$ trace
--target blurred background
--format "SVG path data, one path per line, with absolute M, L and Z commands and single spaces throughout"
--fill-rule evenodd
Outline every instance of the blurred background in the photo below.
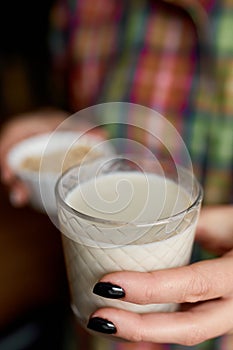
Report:
M 38 4 L 28 0 L 20 2 L 15 0 L 10 2 L 6 1 L 2 1 L 0 15 L 0 45 L 1 49 L 0 62 L 1 66 L 0 73 L 1 77 L 0 82 L 1 119 L 15 113 L 23 112 L 47 102 L 48 96 L 47 85 L 48 73 L 47 69 L 48 63 L 48 47 L 47 43 L 48 21 L 50 10 L 53 4 L 54 0 L 43 1 Z
M 36 349 L 71 349 L 71 344 L 64 344 L 67 337 L 63 334 L 71 331 L 72 326 L 66 326 L 69 319 L 69 306 L 67 285 L 60 237 L 59 233 L 45 214 L 39 213 L 27 207 L 23 208 L 13 208 L 9 201 L 6 189 L 0 184 L 0 211 L 1 215 L 0 236 L 0 350 Z M 1 2 L 0 21 L 0 126 L 13 115 L 29 111 L 50 102 L 49 85 L 47 33 L 48 29 L 48 16 L 54 0 L 48 0 L 37 3 L 31 0 L 15 1 L 6 1 Z

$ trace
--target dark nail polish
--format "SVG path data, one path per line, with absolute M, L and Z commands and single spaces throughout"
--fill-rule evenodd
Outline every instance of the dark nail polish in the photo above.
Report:
M 107 282 L 99 282 L 94 286 L 93 293 L 106 298 L 117 299 L 125 297 L 125 291 L 120 287 L 111 283 Z
M 110 334 L 115 334 L 117 330 L 116 329 L 115 325 L 111 322 L 105 319 L 103 319 L 98 317 L 94 317 L 90 319 L 87 325 L 87 328 L 101 333 Z

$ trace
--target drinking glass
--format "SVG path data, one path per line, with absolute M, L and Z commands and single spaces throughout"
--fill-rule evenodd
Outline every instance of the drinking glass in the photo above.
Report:
M 180 166 L 147 158 L 132 156 L 119 155 L 111 158 L 105 158 L 70 169 L 59 178 L 56 187 L 56 195 L 59 223 L 62 236 L 63 246 L 71 297 L 71 304 L 73 312 L 81 324 L 85 327 L 91 314 L 100 307 L 112 307 L 124 309 L 139 313 L 156 312 L 171 312 L 177 309 L 178 304 L 157 304 L 141 305 L 108 299 L 93 294 L 93 288 L 102 276 L 111 272 L 126 270 L 143 272 L 182 266 L 190 262 L 196 226 L 203 196 L 201 187 L 192 172 Z M 85 191 L 80 192 L 86 205 L 94 210 L 91 214 L 80 209 L 69 203 L 68 198 L 75 189 L 84 189 L 85 185 Z M 109 201 L 102 197 L 101 189 L 105 192 L 112 189 L 109 183 L 118 175 L 118 180 L 114 183 L 116 198 Z M 139 183 L 135 186 L 134 175 L 144 177 L 143 189 Z M 149 182 L 152 178 L 159 181 L 155 187 Z M 106 206 L 97 211 L 98 207 L 101 201 L 105 202 Z M 113 214 L 116 203 L 120 204 L 116 209 L 117 215 Z M 124 201 L 120 202 L 120 195 L 124 195 Z M 137 206 L 135 217 L 131 214 Z M 130 194 L 125 202 L 125 193 Z

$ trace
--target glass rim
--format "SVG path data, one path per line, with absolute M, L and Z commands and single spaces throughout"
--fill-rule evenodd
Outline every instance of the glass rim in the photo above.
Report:
M 59 202 L 67 211 L 89 222 L 100 224 L 110 227 L 128 226 L 136 228 L 150 227 L 162 225 L 170 223 L 175 221 L 182 217 L 196 208 L 201 202 L 203 198 L 203 189 L 201 185 L 194 174 L 184 167 L 179 165 L 176 165 L 177 168 L 181 169 L 192 176 L 193 180 L 193 189 L 196 184 L 197 188 L 197 194 L 188 207 L 171 215 L 167 217 L 159 218 L 154 221 L 150 222 L 139 222 L 115 220 L 105 219 L 86 214 L 74 208 L 67 204 L 65 200 L 61 195 L 59 189 L 64 178 L 66 176 L 73 171 L 80 168 L 80 165 L 75 165 L 67 170 L 62 174 L 59 177 L 56 183 L 55 190 L 55 195 L 57 203 Z M 149 173 L 148 170 L 144 172 Z

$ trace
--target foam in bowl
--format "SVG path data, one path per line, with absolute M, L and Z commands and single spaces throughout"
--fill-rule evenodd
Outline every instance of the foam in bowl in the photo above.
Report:
M 69 168 L 82 162 L 97 158 L 98 157 L 110 155 L 114 153 L 112 147 L 105 141 L 96 136 L 78 133 L 71 131 L 57 131 L 53 133 L 38 135 L 28 138 L 16 144 L 10 151 L 8 155 L 8 164 L 15 173 L 26 185 L 30 192 L 30 202 L 32 206 L 38 210 L 47 212 L 52 215 L 56 215 L 56 203 L 54 191 L 57 180 L 60 175 Z

